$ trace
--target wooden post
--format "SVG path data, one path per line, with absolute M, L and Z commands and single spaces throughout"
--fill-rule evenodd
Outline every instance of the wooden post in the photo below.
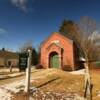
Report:
M 11 62 L 10 67 L 10 72 L 12 72 L 12 68 L 13 62 Z
M 90 75 L 88 71 L 90 70 L 85 69 L 85 92 L 84 97 L 87 97 L 85 96 L 92 94 L 90 92 L 90 88 L 91 84 Z M 88 66 L 85 62 L 84 64 L 85 68 L 88 68 Z
M 26 70 L 26 74 L 25 87 L 25 92 L 28 93 L 29 93 L 30 87 L 30 79 L 31 67 L 30 69 L 31 65 L 31 55 L 32 51 L 30 50 L 28 50 L 28 55 L 29 53 L 28 58 L 27 66 Z
M 90 100 L 92 100 L 92 91 L 90 90 L 92 89 L 91 85 L 92 87 L 90 74 L 89 71 L 89 69 L 88 62 L 86 62 L 84 63 L 85 69 L 85 90 L 84 97 Z
M 84 79 L 85 82 L 84 87 L 85 87 L 84 98 L 88 98 L 87 99 L 89 98 L 89 100 L 92 100 L 92 90 L 90 89 L 92 89 L 91 85 L 92 87 L 91 83 L 91 79 L 89 71 L 88 60 L 87 56 L 84 60 L 84 58 L 79 59 L 83 62 L 85 68 L 85 72 Z

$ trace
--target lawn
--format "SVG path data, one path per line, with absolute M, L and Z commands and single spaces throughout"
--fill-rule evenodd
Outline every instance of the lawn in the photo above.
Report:
M 91 79 L 93 86 L 92 92 L 93 100 L 100 100 L 100 69 L 91 69 L 90 73 L 91 75 Z
M 31 94 L 31 96 L 33 99 L 34 100 L 46 100 L 46 99 L 51 100 L 53 99 L 49 99 L 52 98 L 50 97 L 51 95 L 54 99 L 53 100 L 61 100 L 61 99 L 64 100 L 84 100 L 80 98 L 81 99 L 75 99 L 74 96 L 77 95 L 80 97 L 83 97 L 84 95 L 84 75 L 80 74 L 73 74 L 69 72 L 63 71 L 59 69 L 41 69 L 37 70 L 34 74 L 33 72 L 31 76 L 33 81 L 32 80 L 31 87 L 36 87 L 37 89 L 37 91 Z M 91 98 L 94 100 L 100 100 L 100 78 L 99 73 L 100 75 L 100 69 L 92 69 L 90 70 L 91 80 L 93 85 L 92 94 L 93 97 Z M 17 100 L 21 98 L 21 100 L 27 100 L 28 96 L 27 96 L 22 92 L 19 93 L 14 95 L 14 99 L 12 100 Z M 64 99 L 60 98 L 63 97 L 67 98 L 69 95 L 69 98 L 72 98 L 70 99 Z M 45 98 L 45 99 L 41 99 L 41 98 Z
M 34 93 L 30 95 L 34 98 L 33 100 L 43 100 L 41 99 L 39 98 L 43 98 L 43 95 L 48 95 L 47 97 L 44 98 L 46 99 L 42 99 L 44 100 L 49 99 L 47 100 L 52 100 L 48 97 L 49 96 L 51 95 L 52 95 L 54 99 L 53 100 L 64 100 L 66 99 L 62 99 L 61 96 L 60 97 L 57 95 L 63 95 L 62 97 L 69 98 L 73 98 L 70 100 L 74 100 L 74 95 L 77 95 L 81 97 L 84 95 L 84 75 L 77 75 L 69 73 L 70 72 L 63 71 L 59 69 L 41 69 L 43 70 L 38 70 L 38 72 L 33 73 L 31 77 L 33 78 L 33 82 L 31 83 L 31 87 L 35 87 L 39 90 L 35 93 Z M 15 95 L 15 98 L 17 98 L 12 100 L 19 100 L 17 99 L 21 98 L 21 100 L 27 100 L 25 95 L 23 93 L 22 96 L 20 92 L 19 94 Z M 47 93 L 51 93 L 49 95 Z M 80 99 L 78 100 L 82 100 L 84 99 Z

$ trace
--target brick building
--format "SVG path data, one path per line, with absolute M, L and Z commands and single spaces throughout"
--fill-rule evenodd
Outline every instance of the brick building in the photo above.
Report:
M 40 64 L 45 68 L 62 68 L 68 70 L 74 70 L 79 68 L 78 61 L 78 52 L 77 52 L 78 50 L 73 40 L 70 39 L 56 32 L 54 33 L 53 33 L 44 41 L 43 42 L 41 45 L 40 54 Z

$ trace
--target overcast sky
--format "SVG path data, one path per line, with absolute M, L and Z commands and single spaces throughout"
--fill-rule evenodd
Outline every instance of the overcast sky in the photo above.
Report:
M 38 45 L 49 35 L 53 32 L 54 32 L 58 31 L 61 24 L 64 19 L 70 19 L 76 21 L 77 21 L 83 16 L 89 16 L 96 20 L 96 21 L 100 23 L 100 0 L 0 0 L 0 48 L 4 47 L 7 48 L 12 49 L 15 51 L 24 43 L 28 41 L 32 41 L 34 46 L 36 47 Z

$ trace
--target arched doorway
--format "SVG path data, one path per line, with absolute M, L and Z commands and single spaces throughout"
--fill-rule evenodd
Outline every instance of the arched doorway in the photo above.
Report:
M 57 52 L 51 52 L 49 56 L 49 67 L 52 68 L 59 68 L 59 56 Z

